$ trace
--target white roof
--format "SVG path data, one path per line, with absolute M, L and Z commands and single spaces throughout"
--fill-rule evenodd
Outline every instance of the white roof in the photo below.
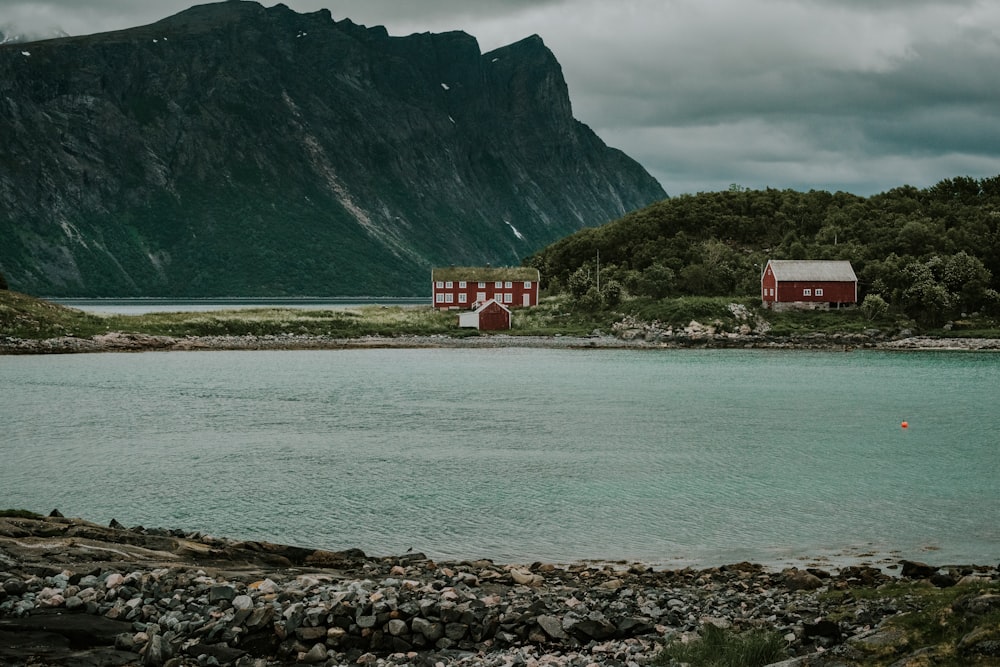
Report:
M 769 260 L 769 265 L 777 281 L 820 281 L 857 282 L 857 277 L 849 261 L 801 260 Z
M 510 312 L 510 309 L 508 308 L 502 303 L 498 301 L 494 298 L 490 298 L 481 304 L 474 312 L 476 313 L 480 313 L 486 309 L 491 303 L 495 303 L 499 306 L 505 311 Z

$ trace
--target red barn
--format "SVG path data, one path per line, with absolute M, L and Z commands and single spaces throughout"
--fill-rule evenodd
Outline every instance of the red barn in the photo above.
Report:
M 508 307 L 527 307 L 537 305 L 539 292 L 539 273 L 537 269 L 521 267 L 505 268 L 479 267 L 452 267 L 432 269 L 432 297 L 434 307 L 440 309 L 472 309 L 492 299 Z
M 511 328 L 511 311 L 494 299 L 490 299 L 473 311 L 459 315 L 459 327 L 474 328 L 484 331 L 497 330 L 506 330 Z
M 793 308 L 827 308 L 857 303 L 857 278 L 849 261 L 787 260 L 769 260 L 761 276 L 761 297 L 765 307 L 774 309 Z

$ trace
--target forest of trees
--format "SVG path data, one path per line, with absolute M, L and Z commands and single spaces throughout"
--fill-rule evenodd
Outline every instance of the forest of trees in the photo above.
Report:
M 859 299 L 872 295 L 920 322 L 935 324 L 970 313 L 1000 316 L 1000 180 L 999 176 L 980 180 L 968 177 L 948 178 L 925 190 L 905 185 L 867 198 L 841 192 L 776 190 L 751 190 L 733 184 L 727 191 L 686 195 L 664 200 L 604 226 L 584 229 L 543 249 L 524 262 L 540 270 L 550 293 L 569 292 L 584 306 L 613 306 L 627 297 L 665 298 L 691 295 L 712 296 L 746 296 L 759 294 L 759 276 L 768 259 L 834 259 L 851 261 L 859 279 Z

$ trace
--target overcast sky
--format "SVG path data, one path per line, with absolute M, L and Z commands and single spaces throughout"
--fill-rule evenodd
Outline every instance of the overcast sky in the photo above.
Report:
M 300 13 L 327 7 L 336 19 L 348 18 L 366 25 L 385 25 L 393 35 L 461 29 L 477 38 L 484 52 L 534 34 L 539 34 L 563 66 L 576 118 L 590 125 L 604 141 L 638 160 L 673 195 L 726 189 L 730 186 L 841 190 L 868 195 L 906 184 L 924 188 L 951 176 L 987 177 L 1000 174 L 1000 3 L 996 0 L 286 0 L 285 4 Z M 147 24 L 198 3 L 194 0 L 56 0 L 33 2 L 0 0 L 0 25 L 11 24 L 23 31 L 46 31 L 56 27 L 75 35 Z

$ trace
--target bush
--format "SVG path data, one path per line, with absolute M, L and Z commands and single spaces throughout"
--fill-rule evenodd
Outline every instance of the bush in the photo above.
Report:
M 656 660 L 654 664 L 667 665 L 675 662 L 693 665 L 709 665 L 715 667 L 762 667 L 787 658 L 787 644 L 777 632 L 759 630 L 755 630 L 740 634 L 708 624 L 703 627 L 701 637 L 688 643 L 675 642 L 666 647 Z
M 644 321 L 659 321 L 666 324 L 685 326 L 693 320 L 706 324 L 717 320 L 725 322 L 734 319 L 729 306 L 735 299 L 727 297 L 681 297 L 681 298 L 657 300 L 641 298 L 628 302 L 626 310 L 632 315 Z M 742 303 L 753 311 L 760 300 L 749 299 L 744 302 L 737 298 L 736 302 Z
M 872 322 L 885 314 L 888 309 L 888 303 L 880 296 L 876 294 L 870 294 L 866 296 L 861 305 L 861 310 L 865 318 L 868 322 Z

